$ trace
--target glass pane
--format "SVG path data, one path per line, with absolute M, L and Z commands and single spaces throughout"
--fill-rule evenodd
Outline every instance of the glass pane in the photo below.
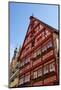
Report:
M 48 48 L 52 47 L 52 42 L 50 42 L 52 41 L 48 42 L 47 47 Z
M 24 78 L 21 78 L 20 80 L 20 84 L 23 84 L 24 82 Z
M 46 66 L 44 66 L 44 74 L 48 73 L 48 65 Z
M 47 49 L 47 47 L 45 46 L 42 47 L 42 52 L 45 52 Z
M 31 81 L 30 80 L 30 75 L 26 75 L 28 76 L 25 76 L 25 82 Z
M 38 72 L 38 77 L 41 76 L 42 76 L 42 69 L 39 69 Z
M 55 67 L 54 63 L 51 63 L 50 66 L 50 72 L 55 71 Z
M 35 71 L 34 74 L 34 79 L 37 78 L 37 71 Z

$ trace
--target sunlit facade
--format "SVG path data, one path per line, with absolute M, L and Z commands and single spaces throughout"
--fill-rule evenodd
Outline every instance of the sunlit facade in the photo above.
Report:
M 57 30 L 46 24 L 36 18 L 32 16 L 30 16 L 30 22 L 28 28 L 23 44 L 22 48 L 19 51 L 19 53 L 18 51 L 16 55 L 16 50 L 14 51 L 14 55 L 11 63 L 10 64 L 10 72 L 9 79 L 10 77 L 9 82 L 10 80 L 9 84 L 9 87 L 20 87 L 35 86 L 39 86 L 54 85 L 58 85 L 59 83 L 59 43 L 58 45 L 59 41 L 58 36 L 59 35 L 58 30 Z
M 30 22 L 28 28 L 23 44 L 20 54 L 19 58 L 17 59 L 20 61 L 19 76 L 19 83 L 18 87 L 36 86 L 54 85 L 58 85 L 59 83 L 59 67 L 58 69 L 59 65 L 59 54 L 58 50 L 59 52 L 58 43 L 59 43 L 58 36 L 59 35 L 58 30 L 57 30 L 46 24 L 36 18 L 32 16 L 30 16 Z

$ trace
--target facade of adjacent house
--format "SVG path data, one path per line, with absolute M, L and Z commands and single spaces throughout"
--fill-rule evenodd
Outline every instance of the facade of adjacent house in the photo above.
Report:
M 38 19 L 32 16 L 30 16 L 30 21 L 26 35 L 21 49 L 20 54 L 18 58 L 19 63 L 20 61 L 19 68 L 19 80 L 18 87 L 25 87 L 34 86 L 38 86 L 59 85 L 59 43 L 58 45 L 59 41 L 59 34 L 58 30 L 57 30 L 41 21 Z
M 14 53 L 12 60 L 10 64 L 9 73 L 9 87 L 18 87 L 19 83 L 19 66 L 20 62 L 18 60 L 19 53 L 18 52 L 17 54 L 15 50 Z

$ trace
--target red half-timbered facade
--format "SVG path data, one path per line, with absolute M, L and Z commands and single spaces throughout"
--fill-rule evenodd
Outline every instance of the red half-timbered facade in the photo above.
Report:
M 20 72 L 19 87 L 34 86 L 39 86 L 54 85 L 58 85 L 59 83 L 59 59 L 58 60 L 59 55 L 58 52 L 59 54 L 58 49 L 59 51 L 58 44 L 58 30 L 57 30 L 46 24 L 36 18 L 32 16 L 30 16 L 30 23 L 28 27 L 28 28 L 23 44 L 20 54 L 19 61 L 20 59 Z

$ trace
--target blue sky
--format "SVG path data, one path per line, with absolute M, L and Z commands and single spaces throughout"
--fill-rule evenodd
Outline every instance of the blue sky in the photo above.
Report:
M 12 58 L 14 49 L 17 47 L 19 48 L 21 44 L 22 47 L 22 45 L 24 40 L 27 30 L 29 23 L 29 18 L 33 13 L 34 17 L 35 17 L 46 23 L 55 28 L 58 29 L 58 6 L 56 5 L 47 5 L 43 4 L 45 5 L 41 4 L 33 4 L 19 3 L 15 3 L 11 2 L 9 5 L 10 11 L 10 61 L 11 59 Z

